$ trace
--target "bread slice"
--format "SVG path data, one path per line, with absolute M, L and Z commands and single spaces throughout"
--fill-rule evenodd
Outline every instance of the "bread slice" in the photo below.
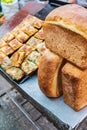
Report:
M 60 57 L 48 50 L 46 50 L 44 54 L 42 56 L 40 60 L 40 62 L 38 72 L 38 83 L 41 90 L 46 96 L 51 97 L 59 97 L 62 93 L 61 78 L 60 70 L 63 60 L 64 59 Z
M 87 9 L 85 9 L 82 7 L 81 7 L 78 5 L 70 4 L 72 5 L 67 5 L 54 9 L 46 18 L 43 28 L 44 33 L 45 37 L 45 40 L 47 48 L 48 48 L 55 53 L 65 58 L 79 67 L 83 69 L 86 69 L 87 67 L 87 34 L 87 18 L 86 13 L 87 15 Z
M 77 111 L 81 109 L 87 105 L 87 70 L 81 70 L 73 65 L 69 63 L 66 63 L 62 69 L 62 80 L 63 94 L 65 103 L 67 104 L 72 108 Z

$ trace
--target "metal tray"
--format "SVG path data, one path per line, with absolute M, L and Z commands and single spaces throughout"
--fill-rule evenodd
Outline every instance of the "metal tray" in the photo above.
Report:
M 82 121 L 87 115 L 87 107 L 86 107 L 78 112 L 76 112 L 67 105 L 65 104 L 63 100 L 63 96 L 60 97 L 55 99 L 46 97 L 41 91 L 38 84 L 37 74 L 34 74 L 31 78 L 27 79 L 26 80 L 26 81 L 20 84 L 19 84 L 8 77 L 8 75 L 6 75 L 1 69 L 0 72 L 8 81 L 9 82 L 13 85 L 26 97 L 27 97 L 30 102 L 45 115 L 56 125 L 59 130 L 70 130 L 76 128 Z M 37 13 L 34 15 L 42 19 L 53 9 L 54 9 L 54 6 L 52 6 L 48 4 L 47 6 Z
M 22 79 L 18 80 L 19 81 L 12 79 L 1 67 L 0 70 L 4 75 L 6 75 L 7 78 L 13 82 L 18 83 L 16 84 L 21 84 L 26 81 L 26 80 L 30 78 L 37 73 L 37 70 L 34 71 L 29 74 L 24 76 Z
M 63 98 L 63 96 L 60 97 L 55 99 L 46 97 L 41 91 L 39 87 L 38 82 L 37 76 L 36 74 L 31 77 L 21 84 L 17 84 L 16 82 L 12 80 L 6 75 L 1 71 L 0 72 L 5 79 L 7 79 L 9 83 L 10 83 L 20 91 L 34 106 L 41 112 L 49 118 L 49 120 L 53 122 L 59 130 L 71 130 L 77 127 L 83 120 L 87 115 L 87 107 L 86 107 L 78 112 L 75 112 L 74 110 L 64 103 Z

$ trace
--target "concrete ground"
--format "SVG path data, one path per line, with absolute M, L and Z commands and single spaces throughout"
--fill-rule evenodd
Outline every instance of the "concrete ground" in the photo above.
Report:
M 0 130 L 37 130 L 35 126 L 36 124 L 40 130 L 58 130 L 54 124 L 47 119 L 46 116 L 45 116 L 36 109 L 35 106 L 34 106 L 26 99 L 25 99 L 21 93 L 10 85 L 0 74 Z M 87 130 L 87 117 L 79 126 L 79 127 L 74 130 Z M 14 104 L 9 97 L 8 92 L 9 90 L 9 93 L 14 100 L 18 103 L 22 110 L 20 111 L 19 107 Z M 32 122 L 28 120 L 28 118 L 29 116 L 31 120 L 32 119 L 34 123 L 32 123 Z M 25 116 L 23 112 L 27 113 L 26 114 L 26 116 Z
M 0 74 L 0 81 L 1 79 L 3 82 L 3 83 L 1 81 L 0 82 L 0 90 L 4 89 L 3 90 L 1 94 L 0 92 L 1 96 L 0 94 L 0 106 L 1 104 L 0 109 L 0 130 L 37 130 L 34 125 L 34 124 L 31 123 L 26 117 L 19 109 L 10 99 L 8 95 L 8 94 L 5 93 L 10 90 L 10 94 L 14 99 L 15 100 L 16 100 L 19 105 L 20 105 L 27 115 L 27 116 L 31 117 L 31 118 L 38 127 L 42 130 L 57 130 L 57 129 L 53 124 L 53 123 L 48 120 L 47 119 L 47 118 L 40 113 L 28 100 L 23 97 L 23 95 L 14 88 L 10 86 L 10 85 Z M 4 83 L 5 85 L 6 83 L 6 86 L 2 84 Z

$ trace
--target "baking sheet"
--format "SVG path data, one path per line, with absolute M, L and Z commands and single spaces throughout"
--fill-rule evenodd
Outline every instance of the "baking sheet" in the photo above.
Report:
M 50 117 L 53 118 L 54 121 L 56 116 L 57 118 L 56 120 L 58 123 L 59 119 L 65 124 L 66 124 L 65 129 L 62 128 L 61 130 L 65 130 L 67 127 L 68 124 L 69 128 L 70 129 L 71 129 L 77 126 L 87 115 L 87 107 L 86 107 L 78 112 L 75 112 L 74 110 L 64 103 L 62 95 L 60 98 L 58 98 L 54 99 L 46 97 L 41 91 L 39 88 L 38 84 L 38 80 L 36 75 L 34 75 L 34 76 L 19 86 L 22 90 L 26 92 L 27 94 L 28 95 L 44 108 L 52 113 L 55 117 Z M 49 114 L 48 116 L 50 116 Z
M 18 80 L 18 81 L 11 78 L 11 76 L 10 76 L 1 68 L 0 67 L 0 72 L 1 72 L 5 75 L 6 75 L 7 78 L 11 81 L 18 84 L 22 84 L 24 82 L 28 79 L 29 81 L 29 78 L 33 78 L 31 77 L 37 73 L 37 70 L 34 71 L 29 74 L 24 76 L 22 79 Z
M 54 99 L 46 97 L 41 91 L 39 88 L 38 83 L 37 75 L 35 73 L 31 78 L 27 79 L 26 80 L 26 81 L 21 84 L 16 83 L 16 82 L 11 79 L 4 73 L 0 69 L 1 74 L 12 84 L 16 87 L 22 92 L 24 93 L 22 94 L 25 94 L 32 103 L 34 105 L 41 111 L 46 115 L 48 115 L 46 116 L 55 123 L 60 130 L 66 130 L 74 128 L 79 125 L 79 124 L 87 115 L 87 107 L 86 107 L 78 112 L 76 112 L 67 105 L 64 103 L 62 95 L 60 98 L 58 98 Z M 48 4 L 48 5 L 39 12 L 34 15 L 42 19 L 53 9 L 54 9 L 54 6 L 52 6 Z
M 63 100 L 63 96 L 62 96 L 58 98 L 54 98 L 56 99 L 46 97 L 41 91 L 39 87 L 38 82 L 37 76 L 36 74 L 31 77 L 21 84 L 17 84 L 16 82 L 12 80 L 6 75 L 1 71 L 0 72 L 1 73 L 3 77 L 5 77 L 8 81 L 9 82 L 21 91 L 23 95 L 25 95 L 34 106 L 35 106 L 45 115 L 56 125 L 58 129 L 63 130 L 71 130 L 77 127 L 83 120 L 87 115 L 87 107 L 86 107 L 81 110 L 77 112 L 75 111 L 67 105 L 65 104 Z

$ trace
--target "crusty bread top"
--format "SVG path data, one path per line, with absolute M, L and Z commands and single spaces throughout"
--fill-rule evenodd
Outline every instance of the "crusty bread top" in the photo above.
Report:
M 59 94 L 62 94 L 61 80 L 59 79 L 61 79 L 60 70 L 61 65 L 63 60 L 63 58 L 59 56 L 54 53 L 53 53 L 49 50 L 47 49 L 42 57 L 41 56 L 38 72 L 38 81 L 40 88 L 43 92 L 43 93 L 49 97 L 57 97 L 61 95 Z
M 63 65 L 62 72 L 63 74 L 67 74 L 67 71 L 68 73 L 68 74 L 72 76 L 73 77 L 74 75 L 74 78 L 78 78 L 79 76 L 79 79 L 84 71 L 78 68 L 70 63 L 67 62 L 64 66 Z M 69 75 L 67 75 L 67 76 L 68 76 Z
M 68 4 L 63 6 L 62 6 L 55 9 L 48 14 L 45 21 L 46 22 L 54 24 L 56 24 L 63 27 L 75 32 L 81 35 L 87 39 L 87 9 L 84 9 L 86 8 L 80 6 L 76 4 Z

